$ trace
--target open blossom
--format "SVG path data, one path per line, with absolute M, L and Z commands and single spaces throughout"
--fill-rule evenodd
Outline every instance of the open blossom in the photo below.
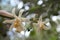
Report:
M 44 26 L 44 22 L 42 22 L 42 17 L 40 17 L 38 21 L 39 30 L 40 28 L 41 30 L 44 29 L 45 25 Z
M 2 23 L 12 23 L 12 25 L 11 25 L 9 30 L 13 30 L 11 29 L 16 28 L 15 32 L 16 30 L 16 32 L 20 32 L 24 30 L 25 29 L 22 23 L 23 22 L 27 21 L 27 19 L 22 17 L 21 18 L 23 11 L 24 13 L 24 9 L 22 9 L 19 11 L 19 15 L 17 17 L 15 13 L 15 7 L 12 11 L 12 15 L 14 16 L 14 19 L 10 20 L 6 20 Z
M 49 30 L 50 27 L 47 26 L 46 24 L 47 23 L 42 21 L 42 17 L 41 15 L 38 21 L 38 30 Z

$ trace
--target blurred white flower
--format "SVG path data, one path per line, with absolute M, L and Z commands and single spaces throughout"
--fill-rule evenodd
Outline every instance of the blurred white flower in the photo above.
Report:
M 19 32 L 21 33 L 17 33 L 17 35 L 19 38 L 23 38 L 24 36 L 24 31 Z
M 30 33 L 30 31 L 26 31 L 25 33 L 25 37 L 29 37 Z
M 48 23 L 46 23 L 47 26 L 51 26 L 50 25 L 49 21 Z
M 13 32 L 12 31 L 8 31 L 7 34 L 9 36 L 13 36 Z
M 29 15 L 25 18 L 29 19 L 34 18 L 36 14 L 33 13 Z
M 43 4 L 43 0 L 40 0 L 36 3 L 39 5 Z
M 47 22 L 46 24 L 48 29 L 51 29 L 51 25 L 50 22 Z
M 19 33 L 17 33 L 17 36 L 21 38 L 26 37 L 26 38 L 29 37 L 30 33 L 30 31 L 22 31 Z
M 20 35 L 24 35 L 24 31 L 19 32 L 22 34 Z
M 56 20 L 60 20 L 60 15 L 56 16 L 51 16 L 52 21 L 56 22 L 57 23 L 59 22 Z
M 21 23 L 25 26 L 26 23 L 24 22 Z
M 25 10 L 29 10 L 29 6 L 25 6 Z
M 10 0 L 11 7 L 12 6 L 16 6 L 19 2 L 19 0 Z
M 15 32 L 16 30 L 16 28 L 13 28 L 12 31 Z
M 29 37 L 30 33 L 30 31 L 21 31 L 21 35 L 23 35 L 25 37 Z
M 18 5 L 18 7 L 20 10 L 23 6 L 23 1 L 20 1 Z
M 59 31 L 60 33 L 60 25 L 58 25 L 56 29 L 58 33 Z
M 52 16 L 52 20 L 55 21 L 57 20 L 57 16 Z

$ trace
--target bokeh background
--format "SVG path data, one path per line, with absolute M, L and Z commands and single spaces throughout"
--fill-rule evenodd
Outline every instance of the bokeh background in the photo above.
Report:
M 51 26 L 51 29 L 47 31 L 43 31 L 43 35 L 42 33 L 43 37 L 42 40 L 60 40 L 60 0 L 0 0 L 0 10 L 4 10 L 10 13 L 11 13 L 13 8 L 16 8 L 16 11 L 15 12 L 17 16 L 19 10 L 22 9 L 26 10 L 25 11 L 22 16 L 27 18 L 31 20 L 30 21 L 34 22 L 35 24 L 36 22 L 42 14 L 43 21 L 48 21 L 49 19 L 49 22 L 45 24 L 47 24 L 47 26 Z M 8 17 L 2 16 L 0 16 L 0 40 L 9 40 L 8 35 L 7 37 L 7 32 L 9 28 L 9 26 L 12 24 L 3 24 L 3 21 L 6 19 L 13 19 Z M 37 40 L 37 36 L 36 38 L 30 37 L 32 38 L 28 38 L 25 40 Z M 31 35 L 34 35 L 36 33 L 34 32 L 33 31 Z

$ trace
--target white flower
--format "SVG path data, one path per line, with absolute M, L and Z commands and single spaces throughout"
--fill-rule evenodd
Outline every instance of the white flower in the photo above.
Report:
M 30 31 L 22 31 L 19 33 L 17 33 L 17 36 L 21 38 L 26 37 L 26 38 L 29 37 L 30 33 Z
M 23 2 L 21 0 L 18 5 L 18 9 L 21 9 L 23 6 Z
M 59 24 L 58 20 L 60 20 L 60 15 L 56 16 L 51 16 L 52 21 L 53 21 L 58 24 Z
M 48 21 L 46 24 L 48 30 L 51 29 L 51 25 Z
M 48 23 L 46 23 L 47 26 L 51 26 L 50 25 L 49 21 Z
M 59 31 L 60 33 L 60 25 L 58 25 L 56 29 L 58 33 Z
M 40 0 L 36 3 L 39 5 L 43 4 L 43 0 Z
M 25 33 L 25 37 L 29 37 L 30 33 L 30 31 L 26 31 Z
M 16 30 L 16 28 L 12 28 L 12 31 L 15 32 Z
M 24 22 L 21 23 L 25 26 L 27 24 Z
M 25 10 L 29 10 L 29 6 L 25 6 Z
M 15 6 L 20 2 L 17 0 L 10 0 L 10 1 L 11 6 Z
M 13 32 L 12 31 L 8 31 L 7 34 L 9 36 L 13 36 Z
M 33 14 L 28 15 L 26 18 L 30 19 L 35 17 L 36 14 L 32 13 Z
M 52 20 L 54 21 L 57 21 L 57 16 L 52 16 Z

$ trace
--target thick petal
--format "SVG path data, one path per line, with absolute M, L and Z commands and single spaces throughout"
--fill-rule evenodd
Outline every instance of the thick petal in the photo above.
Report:
M 12 23 L 14 21 L 12 20 L 7 20 L 3 21 L 3 23 Z
M 26 18 L 21 18 L 23 23 L 24 21 L 27 22 L 30 20 Z

